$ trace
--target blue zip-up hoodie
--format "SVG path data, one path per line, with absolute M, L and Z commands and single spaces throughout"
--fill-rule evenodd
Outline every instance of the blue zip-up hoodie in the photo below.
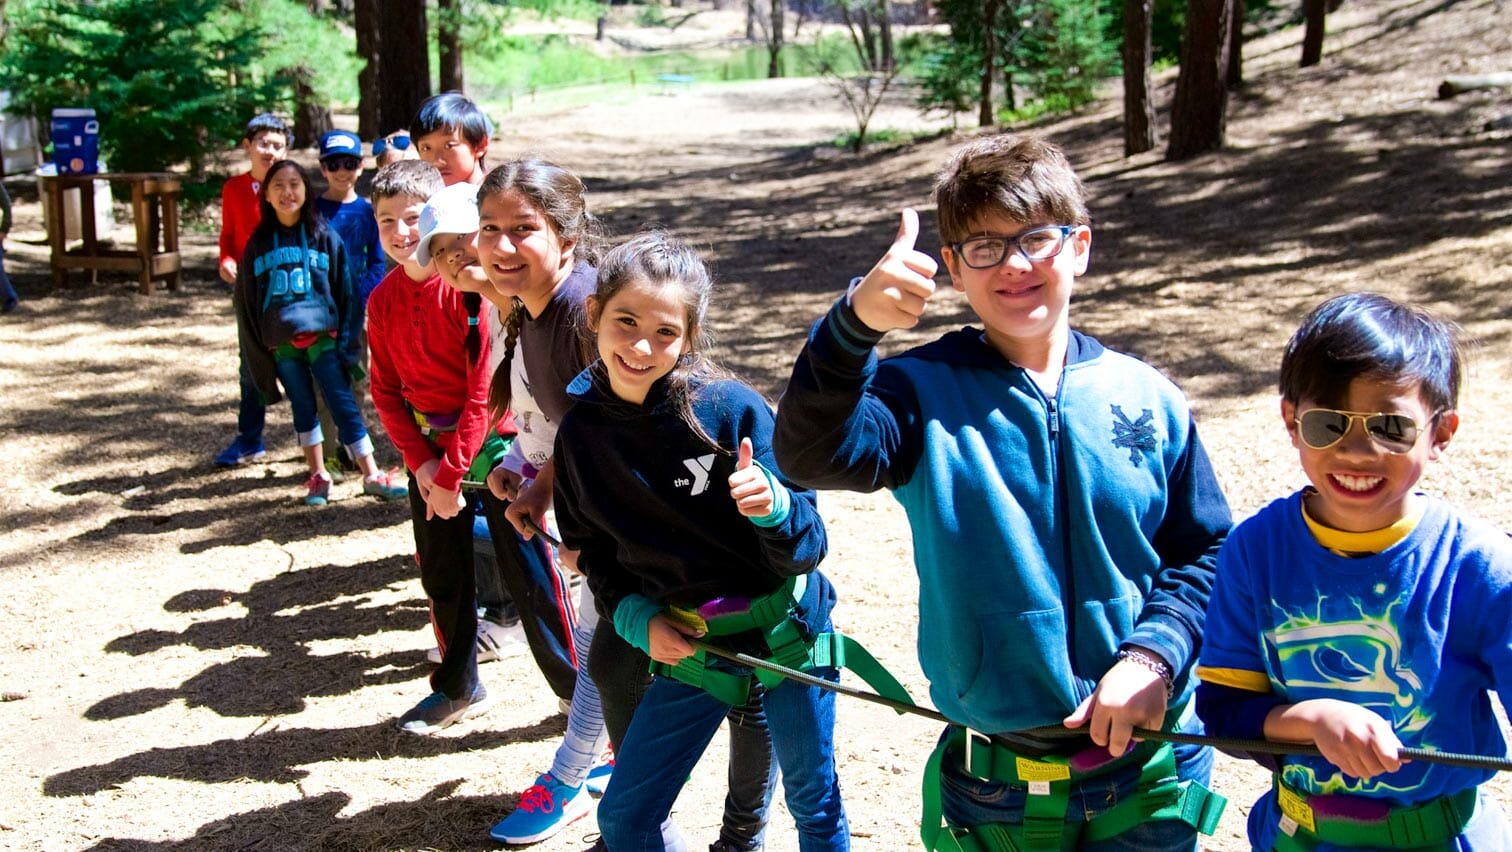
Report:
M 1232 519 L 1194 427 L 1186 400 L 1172 383 L 1149 366 L 1073 331 L 1057 395 L 1048 400 L 1026 372 L 1008 362 L 970 327 L 879 363 L 872 349 L 882 337 L 866 328 L 843 298 L 814 328 L 780 405 L 774 442 L 777 460 L 794 480 L 814 488 L 891 489 L 909 516 L 920 583 L 918 654 L 936 706 L 954 721 L 995 734 L 1058 723 L 1092 693 L 1124 645 L 1146 646 L 1169 661 L 1177 678 L 1173 708 L 1186 701 L 1217 553 Z
M 360 335 L 363 314 L 356 299 L 343 245 L 339 237 L 324 224 L 311 233 L 302 226 L 287 228 L 280 225 L 267 229 L 259 228 L 249 241 L 239 266 L 233 300 L 238 320 L 239 342 L 254 383 L 268 404 L 279 399 L 274 351 L 300 333 L 336 332 L 338 358 L 348 371 L 361 364 Z
M 789 488 L 791 499 L 786 516 L 771 526 L 760 526 L 739 512 L 727 485 L 736 463 L 735 453 L 714 449 L 690 429 L 666 394 L 666 379 L 652 386 L 643 405 L 623 402 L 609 390 L 599 362 L 580 373 L 567 388 L 575 403 L 560 424 L 556 439 L 555 511 L 564 545 L 580 551 L 578 564 L 588 578 L 602 616 L 613 622 L 618 605 L 632 594 L 660 603 L 696 606 L 720 596 L 758 597 L 774 591 L 790 576 L 812 572 L 809 611 L 801 616 L 810 625 L 822 624 L 836 600 L 833 587 L 814 570 L 826 553 L 827 541 L 814 492 L 791 484 L 778 473 L 771 451 L 773 416 L 766 402 L 753 390 L 736 381 L 719 380 L 695 384 L 693 412 L 707 434 L 723 448 L 738 448 L 742 438 L 751 437 L 755 459 Z

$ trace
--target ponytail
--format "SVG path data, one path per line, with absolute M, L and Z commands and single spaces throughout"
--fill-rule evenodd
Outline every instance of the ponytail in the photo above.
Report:
M 505 321 L 505 354 L 491 380 L 488 398 L 489 414 L 493 421 L 499 421 L 509 412 L 512 401 L 512 364 L 518 339 L 524 316 L 523 302 L 515 297 L 511 302 L 511 309 Z
M 481 333 L 479 327 L 479 317 L 482 301 L 480 294 L 473 292 L 465 292 L 463 296 L 463 301 L 468 313 L 468 327 L 465 342 L 469 363 L 477 361 L 481 352 Z

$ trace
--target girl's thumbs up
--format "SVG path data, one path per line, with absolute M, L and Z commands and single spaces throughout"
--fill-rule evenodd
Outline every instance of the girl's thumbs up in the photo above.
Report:
M 736 470 L 743 470 L 749 468 L 753 463 L 753 446 L 750 438 L 746 437 L 742 439 L 738 452 Z

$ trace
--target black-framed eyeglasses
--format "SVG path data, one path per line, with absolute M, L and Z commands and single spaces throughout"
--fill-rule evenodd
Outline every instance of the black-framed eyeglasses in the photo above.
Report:
M 359 157 L 348 155 L 343 155 L 326 158 L 321 161 L 322 167 L 329 171 L 348 171 L 358 169 L 361 165 L 362 161 Z
M 1305 445 L 1316 450 L 1328 449 L 1343 440 L 1356 420 L 1360 421 L 1368 437 L 1382 449 L 1391 454 L 1405 454 L 1415 446 L 1421 434 L 1420 427 L 1413 418 L 1403 414 L 1358 412 L 1321 408 L 1313 408 L 1300 413 L 1295 420 L 1300 438 Z
M 996 267 L 1006 259 L 1010 247 L 1030 261 L 1043 261 L 1057 256 L 1063 249 L 1066 241 L 1078 226 L 1066 225 L 1054 225 L 1034 228 L 1013 236 L 984 236 L 970 238 L 954 244 L 952 248 L 968 267 L 975 269 L 986 269 Z

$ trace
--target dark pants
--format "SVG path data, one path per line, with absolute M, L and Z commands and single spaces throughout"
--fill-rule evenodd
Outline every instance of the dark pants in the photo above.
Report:
M 558 570 L 547 545 L 539 536 L 529 541 L 522 540 L 505 517 L 506 503 L 483 491 L 483 506 L 490 534 L 493 540 L 499 579 L 514 602 L 532 655 L 553 692 L 560 698 L 570 701 L 576 682 L 576 659 L 571 637 L 575 622 L 568 579 Z
M 5 271 L 4 266 L 5 249 L 3 243 L 0 243 L 0 305 L 11 305 L 18 301 L 17 294 Z
M 430 602 L 431 619 L 443 660 L 430 677 L 431 688 L 454 699 L 471 696 L 479 682 L 475 649 L 477 624 L 472 543 L 473 510 L 469 504 L 454 518 L 426 517 L 426 506 L 412 472 L 409 477 L 409 499 L 417 558 L 420 563 L 422 586 Z
M 778 772 L 761 690 L 757 687 L 747 703 L 729 709 L 726 715 L 730 733 L 729 789 L 725 802 L 721 838 L 741 846 L 757 845 L 764 834 L 771 795 L 776 785 Z M 590 674 L 599 690 L 604 719 L 612 747 L 618 749 L 628 731 L 635 712 L 651 682 L 650 658 L 616 634 L 611 620 L 603 619 L 595 632 L 588 660 Z

